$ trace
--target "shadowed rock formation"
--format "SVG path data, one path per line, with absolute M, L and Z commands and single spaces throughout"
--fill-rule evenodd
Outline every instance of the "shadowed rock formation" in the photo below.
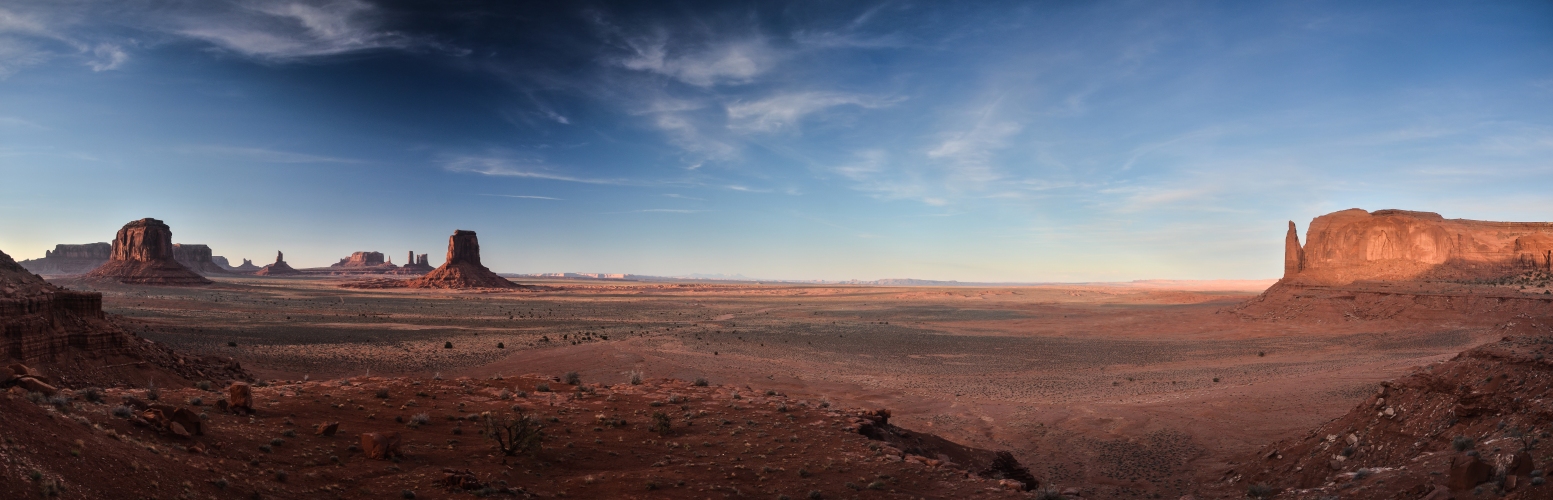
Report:
M 1536 270 L 1553 271 L 1553 222 L 1494 222 L 1444 218 L 1435 213 L 1398 210 L 1365 211 L 1361 209 L 1350 209 L 1317 217 L 1312 221 L 1304 246 L 1300 245 L 1292 222 L 1286 245 L 1284 282 L 1314 285 L 1341 285 L 1363 280 L 1402 281 L 1456 281 L 1491 280 Z
M 73 291 L 52 285 L 23 268 L 4 253 L 0 251 L 0 331 L 3 331 L 4 356 L 24 362 L 52 359 L 64 352 L 67 347 L 74 347 L 88 352 L 115 351 L 124 348 L 128 339 L 119 330 L 107 324 L 101 311 L 102 297 L 100 293 Z
M 262 269 L 258 266 L 254 265 L 250 259 L 243 259 L 242 265 L 233 268 L 232 270 L 238 272 L 253 272 Z
M 116 235 L 109 261 L 87 275 L 91 278 L 134 284 L 167 285 L 200 285 L 212 282 L 180 264 L 174 257 L 174 246 L 171 242 L 171 232 L 169 226 L 157 219 L 147 218 L 127 223 Z
M 407 264 L 389 272 L 388 274 L 411 275 L 425 274 L 435 270 L 428 262 L 428 255 L 424 254 L 416 255 L 412 250 L 407 253 Z
M 336 268 L 352 268 L 392 266 L 392 263 L 385 263 L 385 257 L 383 253 L 379 252 L 354 252 L 348 257 L 342 259 L 337 263 L 330 266 Z
M 42 275 L 75 275 L 87 273 L 106 263 L 112 255 L 112 245 L 106 242 L 85 244 L 58 244 L 53 251 L 46 251 L 45 258 L 22 261 L 18 263 L 31 272 Z
M 256 275 L 264 276 L 287 275 L 292 275 L 301 274 L 301 272 L 293 268 L 286 263 L 283 258 L 283 252 L 277 250 L 277 257 L 275 263 L 266 266 L 253 273 Z
M 227 270 L 216 262 L 210 247 L 203 244 L 173 244 L 173 258 L 187 268 L 200 274 L 227 274 Z
M 467 289 L 474 288 L 516 288 L 518 285 L 495 274 L 481 264 L 477 237 L 475 231 L 456 230 L 450 238 L 447 260 L 443 265 L 425 276 L 407 282 L 406 287 L 417 288 Z

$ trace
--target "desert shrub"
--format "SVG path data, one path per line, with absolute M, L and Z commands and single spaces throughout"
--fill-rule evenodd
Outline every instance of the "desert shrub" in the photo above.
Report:
M 1054 488 L 1046 488 L 1036 492 L 1035 498 L 1038 500 L 1066 500 L 1066 497 L 1062 495 Z
M 229 341 L 227 344 L 228 347 L 236 347 L 237 345 L 238 344 L 234 341 Z
M 416 493 L 411 490 L 406 489 L 401 491 L 401 496 L 403 499 L 412 500 L 416 498 Z
M 275 472 L 275 477 L 278 482 L 286 482 L 289 476 L 287 472 L 283 470 Z
M 632 371 L 629 375 L 629 381 L 631 385 L 640 385 L 642 382 L 642 374 L 636 371 Z
M 765 393 L 766 396 L 774 396 L 777 394 L 776 391 L 772 390 L 767 390 Z
M 207 380 L 203 380 L 196 383 L 196 386 L 199 390 L 210 391 L 212 387 L 212 383 Z
M 70 398 L 61 395 L 57 395 L 47 399 L 47 402 L 61 411 L 68 413 L 70 406 Z
M 193 397 L 188 400 L 189 404 L 193 406 L 203 406 L 203 401 L 201 397 Z
M 823 499 L 823 493 L 817 490 L 810 490 L 806 496 L 809 500 L 819 500 Z
M 444 348 L 447 349 L 451 349 L 453 348 L 453 344 L 449 341 L 447 342 L 445 342 Z
M 497 347 L 499 349 L 504 349 L 504 343 L 500 342 L 498 342 Z
M 1270 498 L 1274 494 L 1273 489 L 1271 486 L 1264 484 L 1255 484 L 1248 487 L 1247 494 L 1248 497 L 1261 499 L 1262 498 Z
M 512 393 L 505 389 L 503 389 L 498 392 L 497 396 L 499 400 L 510 400 L 512 397 Z
M 570 371 L 565 374 L 563 378 L 564 382 L 569 385 L 580 385 L 580 375 L 574 371 Z
M 104 394 L 100 388 L 92 387 L 81 390 L 82 397 L 88 401 L 95 404 L 102 404 L 104 401 Z
M 1354 474 L 1354 480 L 1360 480 L 1364 479 L 1373 474 L 1373 470 L 1366 468 L 1361 468 L 1356 470 Z
M 266 444 L 267 445 L 263 445 L 259 446 L 259 450 L 265 453 L 272 453 L 273 449 L 271 446 Z
M 385 399 L 389 398 L 389 390 L 386 388 L 379 388 L 375 393 L 375 397 L 381 399 Z
M 536 387 L 536 392 L 549 392 L 551 391 L 550 387 L 548 383 L 539 383 Z
M 284 444 L 286 442 L 282 439 L 279 438 L 275 438 L 271 440 L 269 444 L 273 446 L 280 446 Z
M 511 456 L 536 450 L 543 439 L 543 427 L 531 417 L 520 413 L 515 416 L 498 418 L 490 415 L 484 416 L 485 436 L 496 443 L 497 447 L 504 455 Z
M 699 377 L 694 380 L 693 385 L 700 387 L 704 387 L 709 385 L 708 381 L 704 378 Z
M 120 405 L 112 408 L 112 415 L 116 417 L 123 418 L 130 418 L 133 414 L 133 412 L 128 406 Z
M 668 434 L 672 430 L 671 419 L 668 415 L 662 412 L 654 412 L 652 416 L 653 423 L 652 427 L 652 431 L 664 435 Z
M 1474 440 L 1465 436 L 1456 436 L 1452 441 L 1452 448 L 1456 451 L 1461 452 L 1473 448 L 1475 445 Z
M 1357 450 L 1355 446 L 1347 446 L 1339 453 L 1344 457 L 1351 457 Z
M 224 478 L 219 478 L 210 482 L 219 489 L 223 490 L 229 486 L 229 482 Z
M 855 490 L 860 490 L 863 488 L 855 483 L 849 482 L 847 482 L 843 484 L 846 487 Z
M 420 413 L 412 416 L 409 423 L 410 427 L 417 427 L 428 424 L 431 419 L 428 413 Z
M 282 432 L 282 436 L 289 438 L 294 438 L 297 433 L 292 429 L 287 429 Z

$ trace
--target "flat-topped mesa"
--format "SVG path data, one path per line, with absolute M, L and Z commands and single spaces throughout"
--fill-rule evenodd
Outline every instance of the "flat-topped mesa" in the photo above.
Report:
M 70 347 L 94 353 L 112 352 L 125 349 L 129 338 L 119 329 L 108 324 L 101 310 L 102 298 L 101 293 L 73 291 L 55 286 L 23 268 L 4 252 L 0 252 L 0 333 L 0 359 L 8 358 L 28 362 L 55 359 Z
M 90 278 L 132 284 L 167 285 L 204 285 L 212 282 L 178 262 L 174 257 L 174 246 L 171 242 L 171 231 L 168 225 L 157 219 L 147 218 L 128 223 L 120 229 L 113 243 L 109 261 L 86 275 Z
M 1397 210 L 1366 211 L 1361 209 L 1349 209 L 1314 218 L 1307 232 L 1305 244 L 1301 246 L 1292 223 L 1286 241 L 1284 283 L 1310 285 L 1342 285 L 1360 281 L 1442 281 L 1465 282 L 1495 280 L 1536 270 L 1553 271 L 1553 222 L 1499 222 L 1444 218 L 1434 213 Z
M 291 267 L 284 261 L 283 252 L 277 251 L 276 261 L 272 264 L 265 266 L 254 273 L 255 275 L 264 276 L 287 275 L 292 275 L 301 274 L 301 272 Z
M 338 262 L 329 267 L 342 268 L 383 267 L 392 266 L 392 264 L 385 262 L 385 257 L 383 253 L 379 252 L 353 252 L 349 257 L 343 258 Z
M 46 250 L 44 258 L 20 261 L 19 264 L 31 272 L 42 275 L 77 275 L 90 272 L 108 261 L 112 253 L 112 245 L 106 242 L 85 244 L 59 244 L 52 250 Z
M 178 262 L 191 270 L 203 275 L 212 274 L 222 275 L 227 274 L 227 270 L 216 262 L 210 247 L 203 244 L 173 244 L 173 256 Z
M 474 231 L 456 230 L 450 238 L 446 262 L 440 267 L 425 276 L 406 282 L 406 287 L 417 288 L 465 289 L 480 288 L 514 288 L 518 285 L 495 274 L 481 264 L 480 260 L 478 240 Z

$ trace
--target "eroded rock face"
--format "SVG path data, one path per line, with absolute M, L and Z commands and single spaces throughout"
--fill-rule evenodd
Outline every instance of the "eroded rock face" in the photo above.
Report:
M 200 274 L 226 274 L 227 270 L 216 262 L 213 252 L 209 246 L 202 244 L 173 244 L 173 258 L 187 268 Z
M 290 275 L 301 274 L 301 272 L 293 268 L 286 263 L 283 258 L 283 252 L 277 250 L 277 256 L 275 262 L 260 269 L 253 274 L 263 276 L 284 275 Z
M 72 348 L 91 353 L 118 352 L 126 347 L 130 338 L 119 329 L 107 323 L 101 310 L 102 298 L 101 293 L 72 291 L 52 285 L 23 268 L 4 253 L 0 251 L 0 328 L 1 356 L 25 362 L 40 360 L 53 360 Z
M 1302 247 L 1292 222 L 1286 241 L 1285 281 L 1297 284 L 1341 285 L 1363 280 L 1406 281 L 1436 280 L 1447 281 L 1491 280 L 1535 270 L 1553 271 L 1553 222 L 1495 222 L 1444 218 L 1435 213 L 1392 210 L 1365 211 L 1361 209 L 1351 209 L 1320 216 L 1312 221 Z
M 45 258 L 20 261 L 20 264 L 29 271 L 41 275 L 77 275 L 89 272 L 109 261 L 112 251 L 112 245 L 106 242 L 85 244 L 57 244 L 54 250 L 46 251 Z
M 414 288 L 470 289 L 475 288 L 513 288 L 519 286 L 497 275 L 481 264 L 480 260 L 478 240 L 474 231 L 456 230 L 450 238 L 446 262 L 440 267 L 421 278 L 411 280 L 405 285 Z
M 168 225 L 159 220 L 148 218 L 127 223 L 117 234 L 109 261 L 88 274 L 88 277 L 134 284 L 165 285 L 203 285 L 211 282 L 178 262 L 173 255 L 175 247 L 171 242 L 171 231 Z
M 385 257 L 383 253 L 379 252 L 354 252 L 348 257 L 342 259 L 337 263 L 330 266 L 333 267 L 344 267 L 353 268 L 366 267 L 385 266 Z

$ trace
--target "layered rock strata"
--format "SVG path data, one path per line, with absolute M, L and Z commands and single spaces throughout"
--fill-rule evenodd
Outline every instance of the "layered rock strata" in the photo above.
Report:
M 1445 218 L 1435 213 L 1398 210 L 1365 211 L 1361 209 L 1350 209 L 1317 217 L 1312 221 L 1302 246 L 1292 222 L 1286 240 L 1284 283 L 1311 285 L 1342 285 L 1360 281 L 1469 281 L 1494 280 L 1530 271 L 1553 271 L 1553 222 L 1495 222 Z
M 105 321 L 102 311 L 102 294 L 93 292 L 78 292 L 55 286 L 23 268 L 4 252 L 0 252 L 0 331 L 3 335 L 3 356 L 26 363 L 56 358 L 71 347 L 90 352 L 110 352 L 122 350 L 128 342 L 128 337 Z
M 354 252 L 349 257 L 343 258 L 338 262 L 332 265 L 333 268 L 357 268 L 393 266 L 385 261 L 385 257 L 383 253 L 379 252 Z
M 212 274 L 222 275 L 227 274 L 227 270 L 216 262 L 212 249 L 208 246 L 203 244 L 173 244 L 173 258 L 189 269 L 203 275 Z M 226 262 L 223 257 L 221 262 Z
M 423 277 L 407 281 L 405 285 L 414 288 L 468 289 L 475 288 L 514 288 L 519 285 L 497 275 L 481 264 L 479 244 L 474 231 L 456 230 L 450 238 L 446 263 Z
M 265 266 L 253 274 L 263 276 L 288 275 L 292 275 L 301 274 L 301 272 L 291 267 L 284 261 L 283 252 L 277 251 L 277 256 L 276 261 L 272 264 Z
M 85 244 L 59 244 L 52 250 L 46 250 L 45 258 L 20 261 L 19 264 L 31 272 L 42 275 L 76 275 L 90 272 L 108 261 L 112 253 L 112 245 L 106 242 Z
M 134 284 L 169 285 L 195 285 L 210 284 L 209 280 L 179 263 L 174 257 L 174 246 L 171 242 L 171 232 L 169 226 L 157 219 L 147 218 L 128 223 L 117 233 L 110 258 L 106 263 L 86 275 L 90 278 Z

